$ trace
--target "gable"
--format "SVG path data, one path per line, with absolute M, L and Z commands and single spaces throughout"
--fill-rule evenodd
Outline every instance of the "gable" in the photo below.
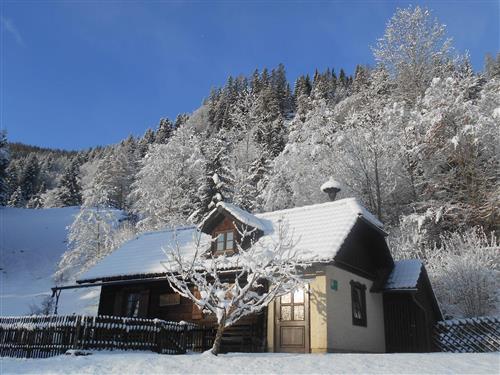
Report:
M 201 231 L 208 234 L 212 233 L 217 226 L 225 219 L 230 219 L 230 221 L 237 224 L 240 229 L 246 227 L 263 232 L 265 228 L 265 224 L 256 216 L 232 204 L 224 202 L 218 202 L 216 208 L 211 211 L 198 226 Z
M 394 266 L 394 262 L 391 255 L 384 236 L 379 230 L 375 228 L 364 220 L 358 219 L 334 258 L 334 262 L 340 267 L 344 268 L 367 278 L 375 281 L 372 290 L 377 291 L 381 289 Z
M 210 233 L 206 233 L 212 235 L 212 237 L 215 237 L 217 233 L 231 230 L 235 231 L 236 229 L 235 222 L 230 217 L 223 215 L 221 215 L 221 216 L 216 224 L 213 228 Z

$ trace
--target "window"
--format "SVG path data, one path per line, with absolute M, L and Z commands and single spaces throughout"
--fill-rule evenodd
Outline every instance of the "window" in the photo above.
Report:
M 352 317 L 353 325 L 362 326 L 367 327 L 366 302 L 366 286 L 358 282 L 352 281 L 350 282 L 351 288 L 352 312 Z
M 126 304 L 125 316 L 130 317 L 138 317 L 139 315 L 139 309 L 141 297 L 141 293 L 129 293 L 127 297 Z
M 293 293 L 289 293 L 280 297 L 280 321 L 301 321 L 305 320 L 305 294 L 304 289 L 300 288 L 301 289 L 296 289 Z
M 166 294 L 161 294 L 159 297 L 159 305 L 160 307 L 167 306 L 176 305 L 180 304 L 180 295 L 175 293 L 164 293 Z
M 224 231 L 226 232 L 222 232 L 216 233 L 217 237 L 216 244 L 216 253 L 222 253 L 227 252 L 231 253 L 234 252 L 234 232 L 232 231 Z

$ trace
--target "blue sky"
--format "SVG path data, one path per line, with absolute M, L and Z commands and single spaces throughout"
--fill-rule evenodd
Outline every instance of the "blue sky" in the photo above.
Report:
M 469 50 L 475 70 L 482 70 L 485 53 L 496 54 L 500 49 L 500 0 L 482 1 L 333 1 L 300 2 L 270 1 L 189 1 L 0 1 L 1 13 L 1 98 L 0 119 L 2 128 L 7 129 L 9 140 L 50 147 L 77 149 L 118 142 L 130 134 L 141 135 L 149 127 L 155 127 L 161 117 L 175 118 L 177 113 L 190 112 L 197 108 L 212 87 L 222 85 L 228 75 L 249 74 L 256 68 L 271 67 L 284 63 L 291 82 L 300 74 L 332 67 L 352 72 L 356 64 L 374 64 L 370 48 L 383 33 L 387 21 L 398 7 L 419 4 L 427 5 L 447 28 L 459 53 Z

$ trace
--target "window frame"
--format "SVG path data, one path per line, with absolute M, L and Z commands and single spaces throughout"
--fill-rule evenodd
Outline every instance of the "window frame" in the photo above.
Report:
M 362 283 L 351 280 L 350 282 L 351 288 L 351 306 L 352 320 L 352 324 L 356 326 L 367 327 L 367 320 L 366 297 L 366 285 L 362 284 Z M 359 306 L 359 312 L 357 309 L 356 305 L 358 305 L 357 300 L 358 295 L 360 297 Z M 361 317 L 356 316 L 361 314 Z
M 125 295 L 125 304 L 124 315 L 127 317 L 133 318 L 137 318 L 140 316 L 141 300 L 142 296 L 141 291 L 137 291 L 131 290 L 133 291 L 128 291 Z
M 224 254 L 229 255 L 234 254 L 236 251 L 235 246 L 236 238 L 235 231 L 231 229 L 232 230 L 226 230 L 218 231 L 214 232 L 214 239 L 215 237 L 214 246 L 214 252 L 213 250 L 214 255 L 220 255 Z M 219 240 L 219 236 L 220 236 L 223 235 L 223 249 L 221 250 L 218 249 Z M 228 234 L 231 233 L 232 235 L 232 240 L 229 242 L 232 242 L 232 248 L 228 248 L 227 246 L 228 240 Z

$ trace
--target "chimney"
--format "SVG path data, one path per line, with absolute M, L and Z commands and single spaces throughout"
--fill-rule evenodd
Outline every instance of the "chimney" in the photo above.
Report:
M 322 185 L 320 189 L 325 193 L 327 193 L 331 201 L 334 201 L 338 192 L 341 190 L 341 186 L 339 182 L 335 181 L 332 177 L 329 180 Z

